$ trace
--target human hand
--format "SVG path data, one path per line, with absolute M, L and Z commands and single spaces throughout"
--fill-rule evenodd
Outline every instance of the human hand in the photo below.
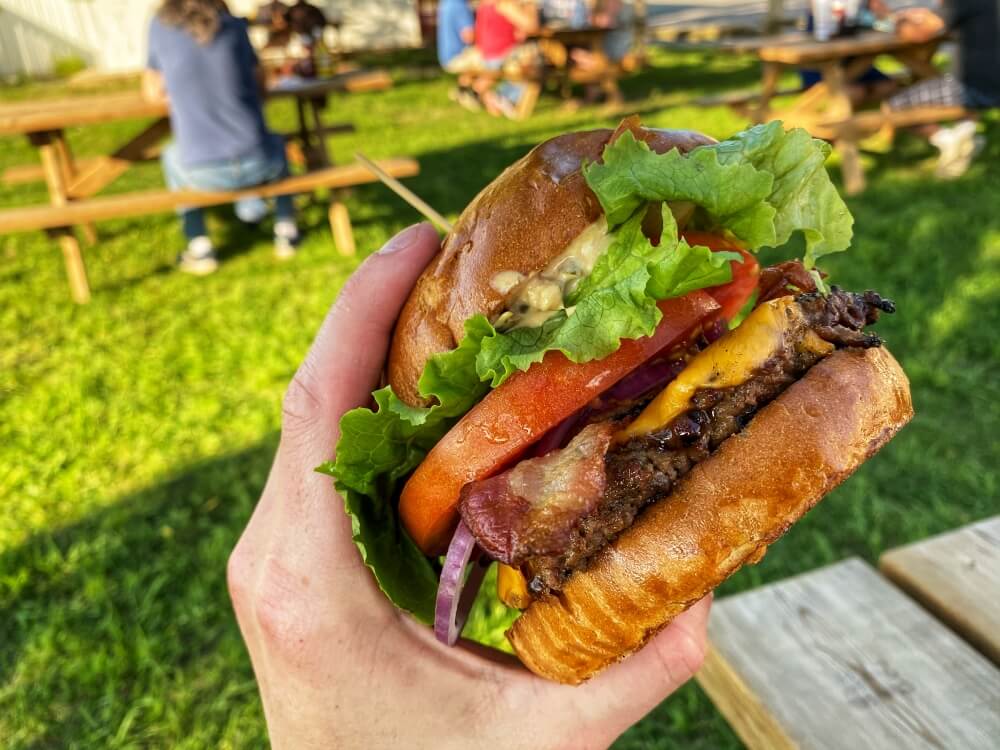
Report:
M 927 8 L 918 7 L 905 9 L 896 13 L 894 17 L 896 34 L 901 40 L 917 43 L 928 41 L 944 32 L 945 25 L 942 18 Z
M 887 0 L 871 0 L 869 3 L 869 10 L 875 18 L 882 19 L 889 17 L 891 14 L 891 9 L 886 1 Z
M 392 606 L 379 590 L 352 542 L 350 522 L 329 478 L 314 472 L 336 443 L 340 416 L 349 409 L 367 403 L 380 378 L 393 324 L 416 278 L 437 250 L 440 240 L 431 226 L 423 223 L 403 231 L 359 268 L 342 290 L 285 395 L 281 441 L 261 499 L 228 564 L 229 589 L 259 685 L 271 740 L 275 748 L 433 747 L 586 748 L 604 747 L 692 676 L 705 656 L 708 598 L 677 618 L 641 651 L 578 688 L 558 685 L 534 676 L 507 655 L 466 641 L 451 649 L 438 642 L 431 631 Z
M 610 14 L 606 12 L 598 12 L 593 15 L 591 23 L 594 27 L 601 28 L 611 28 L 614 24 L 615 18 Z

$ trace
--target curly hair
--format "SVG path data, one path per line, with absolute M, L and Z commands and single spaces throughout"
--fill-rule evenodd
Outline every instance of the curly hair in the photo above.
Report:
M 200 45 L 208 44 L 215 38 L 220 26 L 220 14 L 229 12 L 225 0 L 164 0 L 156 14 L 160 21 L 167 25 L 180 28 L 189 33 Z

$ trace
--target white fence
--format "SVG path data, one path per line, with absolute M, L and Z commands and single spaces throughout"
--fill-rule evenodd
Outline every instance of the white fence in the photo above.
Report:
M 76 57 L 95 69 L 109 71 L 138 69 L 144 65 L 148 22 L 160 0 L 0 0 L 0 76 L 49 74 L 57 60 Z M 348 48 L 378 48 L 415 46 L 421 42 L 415 0 L 327 0 L 314 2 L 343 23 L 340 40 Z M 235 14 L 251 14 L 258 4 L 255 0 L 230 0 L 229 4 Z

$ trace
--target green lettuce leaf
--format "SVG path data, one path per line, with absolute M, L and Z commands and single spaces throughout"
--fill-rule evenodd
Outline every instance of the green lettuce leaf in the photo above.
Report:
M 567 300 L 567 307 L 536 328 L 516 328 L 508 332 L 484 338 L 476 365 L 479 376 L 496 388 L 515 372 L 541 360 L 548 351 L 559 350 L 576 363 L 605 357 L 617 350 L 621 340 L 651 335 L 662 317 L 656 301 L 684 295 L 694 290 L 726 283 L 732 279 L 730 261 L 742 259 L 738 253 L 713 252 L 706 247 L 692 247 L 678 237 L 676 222 L 668 208 L 663 208 L 664 233 L 658 246 L 652 245 L 642 232 L 643 211 L 638 211 L 616 230 L 613 242 Z
M 437 402 L 428 407 L 414 407 L 403 402 L 388 386 L 373 393 L 376 409 L 358 408 L 347 412 L 340 420 L 341 434 L 334 461 L 324 463 L 317 470 L 332 475 L 352 522 L 353 539 L 381 588 L 397 606 L 411 612 L 423 622 L 432 623 L 438 576 L 431 564 L 397 522 L 396 498 L 401 480 L 416 468 L 427 453 L 461 415 L 468 411 L 490 388 L 476 375 L 475 362 L 482 339 L 496 332 L 484 317 L 477 316 L 466 323 L 464 338 L 455 350 L 434 356 L 428 361 L 419 383 L 422 395 Z
M 772 190 L 773 175 L 759 170 L 747 161 L 735 160 L 722 164 L 714 147 L 698 149 L 685 156 L 675 149 L 658 155 L 643 141 L 637 140 L 630 131 L 625 131 L 616 141 L 605 148 L 602 162 L 588 165 L 583 170 L 588 183 L 597 196 L 606 214 L 609 225 L 617 226 L 649 201 L 691 201 L 711 215 L 718 225 L 726 227 L 753 249 L 773 243 L 775 209 L 765 200 Z
M 611 225 L 620 224 L 640 206 L 650 201 L 692 201 L 703 211 L 705 229 L 726 229 L 752 249 L 784 245 L 795 231 L 803 232 L 806 242 L 805 266 L 812 268 L 819 256 L 847 249 L 851 242 L 853 219 L 823 166 L 831 147 L 800 129 L 785 131 L 779 121 L 753 127 L 725 141 L 696 149 L 685 157 L 675 150 L 658 155 L 627 131 L 604 151 L 603 161 L 586 166 L 585 177 L 599 199 Z

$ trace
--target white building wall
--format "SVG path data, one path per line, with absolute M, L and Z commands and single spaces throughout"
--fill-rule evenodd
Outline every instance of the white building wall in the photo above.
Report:
M 147 24 L 160 0 L 0 0 L 0 77 L 18 74 L 43 75 L 51 72 L 55 61 L 69 57 L 79 58 L 95 69 L 106 71 L 131 70 L 141 68 L 145 60 Z M 420 43 L 419 26 L 414 0 L 312 0 L 333 18 L 342 18 L 341 42 L 347 48 L 385 48 L 415 46 Z M 235 14 L 251 15 L 258 4 L 257 0 L 230 0 L 229 5 Z

